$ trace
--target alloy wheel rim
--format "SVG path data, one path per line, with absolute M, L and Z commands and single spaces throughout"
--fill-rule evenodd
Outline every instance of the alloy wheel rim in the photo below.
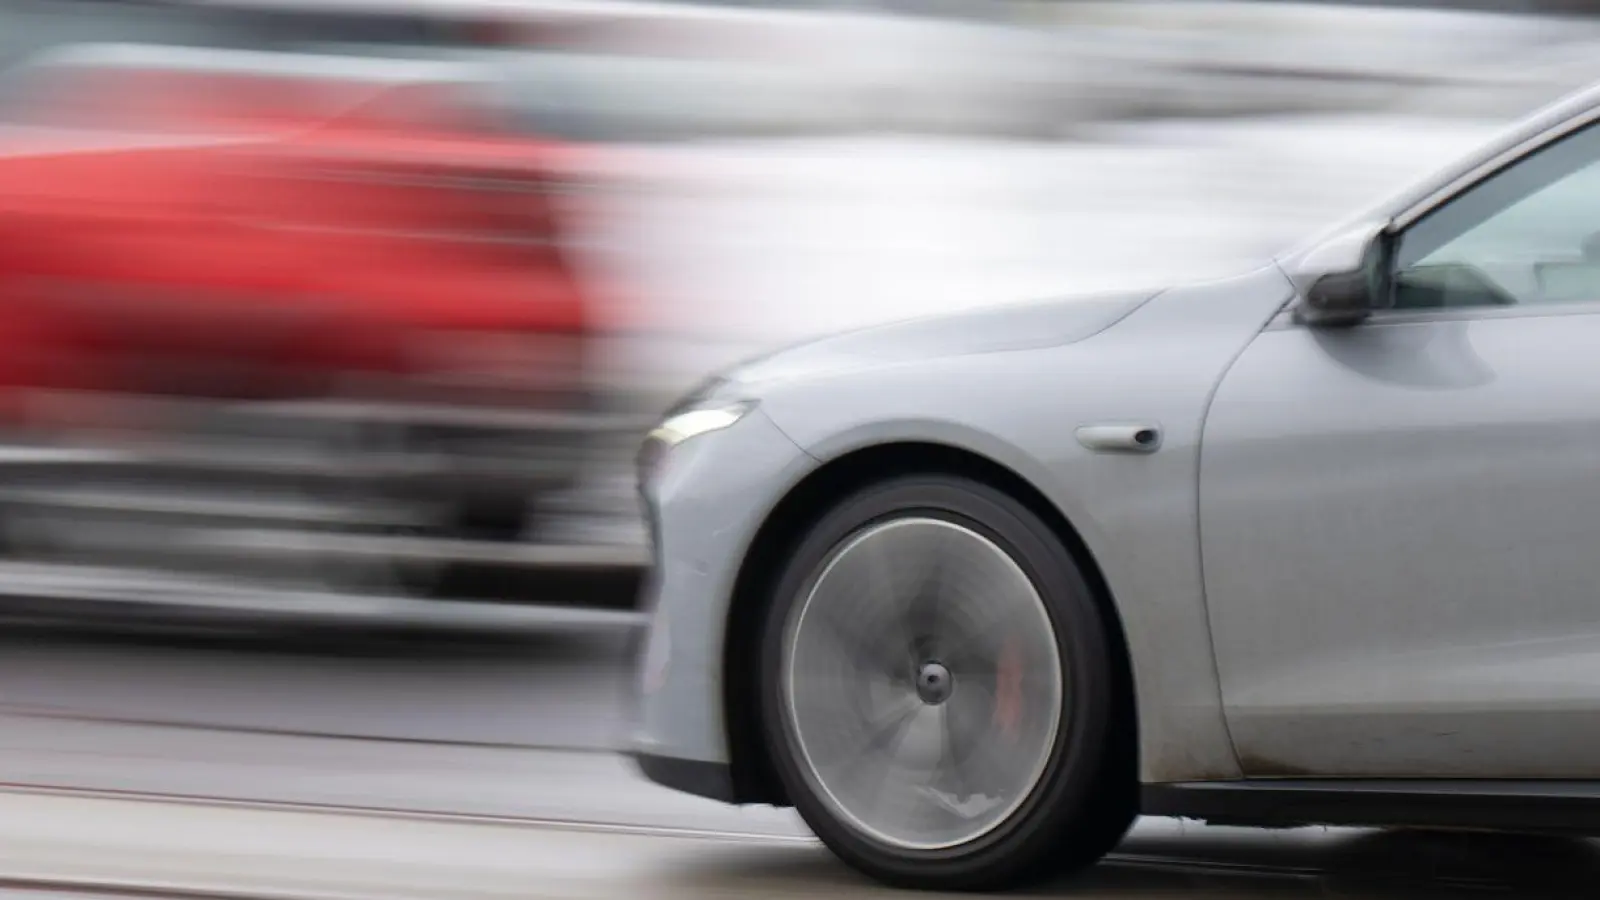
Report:
M 1048 766 L 1064 717 L 1065 675 L 1047 605 L 1025 572 L 1003 548 L 973 529 L 936 517 L 904 517 L 869 526 L 838 545 L 788 619 L 780 684 L 789 732 L 804 776 L 833 815 L 863 836 L 903 851 L 944 850 L 977 841 L 1004 825 L 1033 793 Z

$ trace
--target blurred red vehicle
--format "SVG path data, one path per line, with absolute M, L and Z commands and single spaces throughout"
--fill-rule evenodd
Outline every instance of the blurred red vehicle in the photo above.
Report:
M 313 447 L 323 465 L 293 468 L 296 485 L 324 478 L 343 496 L 382 496 L 412 503 L 409 529 L 507 540 L 520 534 L 532 497 L 572 482 L 583 459 L 582 416 L 594 406 L 587 376 L 595 306 L 566 257 L 561 205 L 581 149 L 525 127 L 496 97 L 507 88 L 487 66 L 165 47 L 72 47 L 23 68 L 0 104 L 0 419 L 18 439 L 78 443 L 112 439 L 192 458 L 232 434 L 232 465 L 280 473 L 294 457 L 285 447 Z

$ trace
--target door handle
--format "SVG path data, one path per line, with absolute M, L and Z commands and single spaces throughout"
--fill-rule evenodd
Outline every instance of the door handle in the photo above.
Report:
M 1154 453 L 1162 444 L 1162 432 L 1160 426 L 1154 423 L 1105 423 L 1079 426 L 1075 432 L 1078 442 L 1087 449 L 1097 452 Z

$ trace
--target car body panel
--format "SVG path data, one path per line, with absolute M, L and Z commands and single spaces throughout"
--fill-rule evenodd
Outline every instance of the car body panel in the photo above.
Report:
M 649 481 L 645 491 L 656 556 L 645 607 L 652 615 L 642 654 L 651 662 L 642 669 L 637 691 L 641 701 L 628 741 L 635 753 L 726 765 L 729 757 L 723 709 L 722 645 L 730 600 L 744 551 L 779 498 L 816 466 L 816 461 L 785 436 L 759 408 L 725 430 L 687 441 L 666 456 Z
M 834 377 L 864 369 L 876 369 L 904 363 L 924 363 L 931 359 L 1062 346 L 1094 336 L 1125 317 L 1158 293 L 1152 290 L 1138 290 L 1083 297 L 1001 305 L 944 316 L 913 319 L 864 328 L 802 343 L 739 366 L 728 378 L 748 384 L 781 381 L 822 373 Z
M 1584 778 L 1600 776 L 1592 749 L 1600 739 L 1600 604 L 1594 602 L 1600 559 L 1593 550 L 1600 514 L 1593 487 L 1600 464 L 1600 375 L 1591 364 L 1600 327 L 1600 308 L 1588 305 L 1487 315 L 1377 318 L 1347 330 L 1286 326 L 1260 335 L 1222 382 L 1206 425 L 1201 484 L 1203 552 L 1219 668 L 1231 729 L 1248 776 Z

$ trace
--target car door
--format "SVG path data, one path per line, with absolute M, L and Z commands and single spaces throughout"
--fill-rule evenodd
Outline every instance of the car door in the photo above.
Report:
M 1262 777 L 1600 777 L 1600 239 L 1600 130 L 1590 127 L 1538 150 L 1457 194 L 1398 233 L 1384 268 L 1391 305 L 1354 327 L 1312 327 L 1282 315 L 1245 350 L 1219 384 L 1204 425 L 1199 491 L 1205 584 L 1227 721 L 1245 774 Z

